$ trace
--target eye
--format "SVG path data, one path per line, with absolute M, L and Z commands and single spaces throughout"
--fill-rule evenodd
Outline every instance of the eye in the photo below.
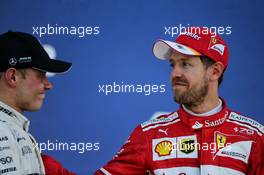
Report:
M 193 66 L 189 63 L 184 61 L 183 63 L 182 61 L 182 66 L 185 67 Z
M 174 68 L 175 65 L 173 61 L 170 60 L 169 63 L 171 68 Z
M 38 77 L 40 80 L 44 80 L 46 77 L 46 73 L 45 72 L 41 72 L 38 74 Z

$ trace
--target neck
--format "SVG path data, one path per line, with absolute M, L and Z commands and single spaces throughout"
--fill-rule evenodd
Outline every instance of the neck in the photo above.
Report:
M 15 98 L 12 98 L 9 96 L 5 94 L 9 94 L 7 93 L 0 93 L 0 101 L 2 101 L 2 102 L 16 110 L 18 112 L 22 114 L 23 114 L 23 111 L 19 108 L 17 106 L 14 100 L 13 99 Z M 2 92 L 4 92 L 3 90 Z
M 207 98 L 201 103 L 197 105 L 184 105 L 186 108 L 194 113 L 199 114 L 205 113 L 213 109 L 218 105 L 219 105 L 219 98 L 220 97 L 216 96 L 213 98 L 208 98 L 207 100 Z

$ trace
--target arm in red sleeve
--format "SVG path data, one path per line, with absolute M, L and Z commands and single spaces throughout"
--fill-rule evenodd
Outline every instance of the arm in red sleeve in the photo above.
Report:
M 50 156 L 46 155 L 44 155 L 42 154 L 41 156 L 44 164 L 46 175 L 77 175 L 74 173 L 72 173 L 62 167 L 62 165 L 56 160 Z
M 146 159 L 147 143 L 144 135 L 140 126 L 138 126 L 132 133 L 128 139 L 117 154 L 115 155 L 113 159 L 104 166 L 98 170 L 96 171 L 94 175 L 145 175 L 147 171 Z
M 247 175 L 264 175 L 264 135 L 261 136 L 263 137 L 258 138 L 253 146 L 253 150 L 251 154 L 251 161 L 249 165 L 249 169 L 247 173 Z

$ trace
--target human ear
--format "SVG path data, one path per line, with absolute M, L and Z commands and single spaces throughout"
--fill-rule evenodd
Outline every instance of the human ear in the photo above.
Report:
M 12 87 L 16 87 L 17 83 L 17 79 L 18 79 L 17 75 L 18 71 L 14 68 L 10 68 L 5 71 L 7 72 L 4 72 L 4 76 L 5 82 L 6 82 L 8 86 Z
M 224 71 L 224 66 L 221 62 L 218 62 L 214 63 L 214 64 L 210 66 L 209 70 L 209 74 L 210 80 L 215 81 L 217 80 L 217 82 L 219 78 L 220 78 Z

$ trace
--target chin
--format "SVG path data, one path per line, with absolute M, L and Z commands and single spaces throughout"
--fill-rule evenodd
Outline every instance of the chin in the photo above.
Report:
M 34 104 L 30 107 L 29 111 L 36 111 L 40 109 L 42 107 L 42 103 L 36 103 L 38 104 Z
M 33 111 L 31 112 L 37 111 L 42 107 L 32 107 L 29 109 L 26 110 L 29 111 Z
M 176 103 L 180 103 L 180 97 L 175 95 L 174 96 L 174 100 Z

